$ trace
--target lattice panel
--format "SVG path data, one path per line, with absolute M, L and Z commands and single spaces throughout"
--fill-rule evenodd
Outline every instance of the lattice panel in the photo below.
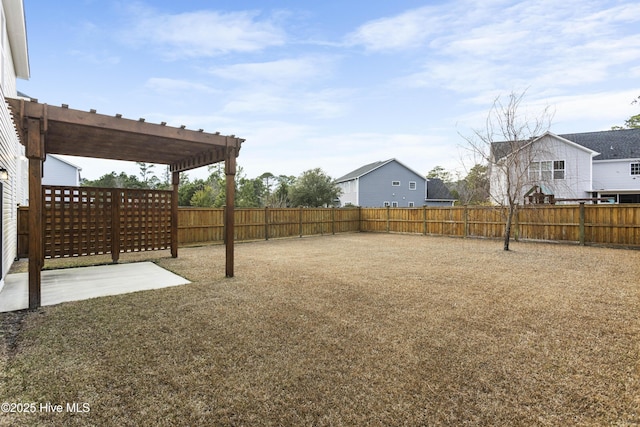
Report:
M 111 249 L 111 222 L 112 202 L 110 189 L 49 186 L 45 186 L 43 190 L 43 221 L 44 257 L 49 258 L 102 254 L 109 253 Z
M 159 191 L 122 189 L 120 193 L 120 251 L 124 252 L 169 249 L 171 244 L 171 192 Z
M 171 191 L 149 190 L 116 189 L 81 187 L 43 186 L 43 224 L 44 254 L 45 258 L 51 258 L 166 249 L 171 248 L 171 199 L 172 195 Z

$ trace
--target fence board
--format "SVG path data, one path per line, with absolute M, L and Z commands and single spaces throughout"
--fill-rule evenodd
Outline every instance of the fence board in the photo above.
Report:
M 179 243 L 188 244 L 204 243 L 211 242 L 222 241 L 224 237 L 224 209 L 204 208 L 180 208 L 178 214 L 178 239 Z
M 617 244 L 633 246 L 640 244 L 640 206 L 636 205 L 631 205 L 622 204 L 618 205 L 593 205 L 585 206 L 585 239 L 589 242 L 601 244 Z

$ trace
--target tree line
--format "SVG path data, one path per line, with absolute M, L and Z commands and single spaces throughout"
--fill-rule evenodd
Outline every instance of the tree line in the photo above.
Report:
M 266 172 L 255 178 L 248 178 L 240 165 L 236 172 L 235 207 L 297 207 L 301 206 L 314 207 L 333 206 L 340 195 L 340 190 L 333 179 L 318 167 L 304 172 L 298 177 L 286 175 L 275 175 L 270 172 Z M 208 167 L 208 177 L 204 179 L 198 178 L 191 180 L 187 173 L 181 173 L 178 192 L 179 206 L 189 207 L 223 207 L 226 202 L 226 188 L 223 164 L 215 164 Z M 82 179 L 81 185 L 87 187 L 130 188 L 171 190 L 170 173 L 167 167 L 159 178 L 155 172 L 156 165 L 137 161 L 140 175 L 129 175 L 124 172 L 106 174 L 95 180 Z
M 276 175 L 270 172 L 266 172 L 255 178 L 248 178 L 240 165 L 236 175 L 236 190 L 235 199 L 236 207 L 296 207 L 303 206 L 312 207 L 333 206 L 340 195 L 340 190 L 333 179 L 319 168 L 312 169 L 304 172 L 298 177 L 287 175 Z M 189 207 L 222 207 L 226 202 L 226 188 L 223 164 L 216 164 L 208 167 L 208 178 L 198 178 L 191 180 L 187 173 L 181 173 L 178 192 L 179 206 Z M 450 172 L 439 166 L 434 167 L 425 177 L 429 179 L 436 178 L 442 180 L 459 204 L 486 204 L 489 200 L 489 190 L 488 167 L 478 164 L 471 168 L 464 178 L 458 173 Z M 81 185 L 91 187 L 148 189 L 171 190 L 170 173 L 166 167 L 159 176 L 155 172 L 156 165 L 138 161 L 139 175 L 129 175 L 124 172 L 106 174 L 95 180 L 83 179 Z

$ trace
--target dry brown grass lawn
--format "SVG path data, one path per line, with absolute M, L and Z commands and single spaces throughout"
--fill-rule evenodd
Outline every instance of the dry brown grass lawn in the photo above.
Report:
M 637 425 L 640 421 L 640 251 L 514 242 L 512 252 L 502 252 L 500 242 L 416 236 L 365 233 L 237 244 L 235 279 L 224 279 L 224 246 L 181 249 L 179 259 L 161 258 L 157 263 L 194 281 L 191 285 L 59 305 L 17 315 L 2 315 L 4 339 L 1 357 L 2 401 L 65 404 L 72 401 L 90 404 L 89 414 L 2 414 L 0 424 L 13 425 L 417 425 Z

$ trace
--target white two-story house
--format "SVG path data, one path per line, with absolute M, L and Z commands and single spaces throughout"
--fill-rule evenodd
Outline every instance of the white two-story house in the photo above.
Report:
M 617 203 L 640 203 L 640 129 L 617 130 L 561 135 L 565 138 L 597 152 L 593 157 L 592 168 L 591 197 L 602 198 L 611 198 Z
M 597 204 L 599 198 L 618 203 L 640 203 L 640 129 L 627 129 L 606 131 L 558 135 L 548 132 L 537 138 L 515 144 L 503 142 L 494 143 L 492 147 L 493 163 L 497 165 L 490 170 L 491 188 L 491 197 L 497 203 L 506 203 L 506 180 L 505 171 L 502 165 L 509 164 L 511 183 L 516 182 L 519 193 L 515 199 L 523 203 L 526 194 L 536 188 L 546 195 L 553 195 L 557 202 L 565 202 L 591 201 Z

